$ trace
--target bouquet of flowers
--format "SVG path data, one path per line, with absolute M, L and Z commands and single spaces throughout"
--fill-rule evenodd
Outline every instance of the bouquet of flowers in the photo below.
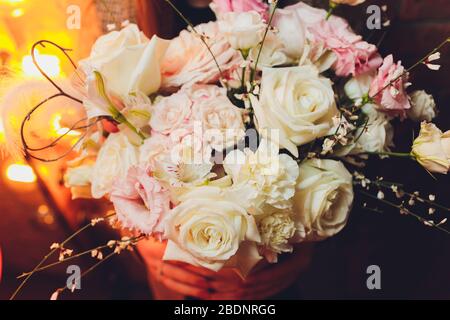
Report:
M 121 230 L 128 230 L 128 237 L 107 244 L 117 252 L 149 236 L 167 243 L 163 259 L 183 262 L 216 271 L 226 267 L 235 268 L 244 278 L 262 258 L 276 264 L 278 255 L 292 252 L 296 243 L 322 240 L 337 234 L 346 224 L 357 188 L 367 195 L 389 204 L 429 225 L 448 232 L 441 224 L 414 214 L 408 206 L 408 199 L 417 199 L 435 209 L 433 196 L 425 199 L 401 189 L 399 184 L 386 182 L 381 178 L 371 180 L 363 174 L 368 155 L 399 156 L 416 161 L 431 173 L 447 174 L 450 167 L 450 131 L 444 133 L 430 122 L 436 114 L 434 99 L 424 91 L 408 92 L 408 76 L 413 69 L 423 64 L 435 71 L 440 49 L 448 39 L 408 70 L 391 55 L 382 58 L 376 46 L 365 41 L 351 29 L 347 21 L 331 13 L 338 4 L 356 5 L 364 1 L 333 1 L 329 12 L 302 3 L 278 9 L 278 1 L 244 0 L 213 0 L 211 6 L 217 17 L 217 21 L 189 27 L 172 40 L 163 40 L 154 35 L 150 40 L 132 23 L 98 38 L 88 58 L 80 61 L 74 84 L 80 95 L 78 99 L 84 107 L 87 117 L 82 138 L 77 146 L 79 157 L 70 161 L 64 180 L 75 198 L 107 198 L 114 206 L 113 220 Z M 420 133 L 407 154 L 393 152 L 393 119 L 422 121 Z M 54 244 L 51 250 L 60 250 L 63 261 L 70 253 L 63 244 Z M 397 204 L 384 199 L 385 192 L 393 192 L 402 203 Z M 37 154 L 26 148 L 25 152 L 33 157 Z M 187 23 L 187 19 L 168 1 Z

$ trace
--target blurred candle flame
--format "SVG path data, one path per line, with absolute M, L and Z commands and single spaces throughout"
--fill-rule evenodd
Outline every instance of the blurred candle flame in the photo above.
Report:
M 8 166 L 6 170 L 6 175 L 9 180 L 17 182 L 26 183 L 34 183 L 36 180 L 36 176 L 33 170 L 30 166 L 18 163 L 16 163 Z
M 62 115 L 61 114 L 57 114 L 53 116 L 52 124 L 53 128 L 53 129 L 57 136 L 65 135 L 70 136 L 79 136 L 81 133 L 77 131 L 73 130 L 70 130 L 69 128 L 61 126 Z
M 24 11 L 23 9 L 19 8 L 12 10 L 11 15 L 12 17 L 17 18 L 23 16 L 25 12 Z
M 38 63 L 41 68 L 51 77 L 58 77 L 61 73 L 60 61 L 58 57 L 53 55 L 41 54 L 36 50 L 35 56 Z M 33 77 L 40 77 L 42 76 L 38 69 L 34 64 L 31 55 L 28 55 L 22 58 L 22 70 L 26 76 Z

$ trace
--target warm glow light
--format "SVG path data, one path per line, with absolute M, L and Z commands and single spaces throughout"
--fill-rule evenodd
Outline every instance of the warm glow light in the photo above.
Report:
M 61 127 L 60 123 L 62 118 L 63 117 L 59 114 L 57 114 L 53 116 L 52 125 L 55 132 L 58 136 L 66 134 L 68 136 L 79 136 L 81 133 L 77 131 L 73 130 L 69 130 L 71 129 L 65 127 Z
M 24 10 L 20 8 L 18 8 L 13 10 L 12 9 L 11 16 L 15 18 L 16 18 L 20 17 L 24 15 Z
M 31 167 L 27 165 L 19 164 L 12 164 L 7 168 L 6 173 L 7 178 L 12 181 L 26 183 L 32 183 L 36 181 L 36 176 Z
M 0 143 L 3 143 L 5 140 L 5 135 L 3 123 L 1 117 L 0 120 Z
M 1 0 L 0 2 L 11 4 L 14 4 L 12 5 L 22 3 L 26 0 Z
M 44 71 L 51 77 L 55 77 L 61 74 L 60 62 L 59 58 L 53 55 L 39 54 L 39 52 L 36 52 L 36 59 L 39 64 Z M 22 70 L 26 76 L 37 77 L 42 77 L 39 71 L 33 62 L 31 55 L 28 55 L 23 58 L 22 63 Z

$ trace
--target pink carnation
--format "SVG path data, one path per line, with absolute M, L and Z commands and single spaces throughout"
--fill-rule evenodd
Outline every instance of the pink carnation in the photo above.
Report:
M 224 14 L 230 12 L 236 12 L 238 13 L 250 11 L 255 11 L 259 13 L 263 18 L 268 19 L 268 8 L 269 8 L 267 4 L 260 0 L 213 0 L 210 6 L 215 13 L 217 17 L 219 17 Z
M 376 46 L 363 41 L 361 36 L 355 34 L 351 29 L 346 20 L 332 15 L 328 20 L 325 20 L 326 16 L 326 10 L 314 8 L 302 3 L 293 6 L 287 7 L 286 10 L 291 10 L 295 11 L 305 25 L 309 33 L 309 37 L 312 42 L 334 52 L 336 59 L 333 68 L 338 76 L 346 77 L 350 75 L 356 76 L 368 72 L 376 70 L 382 64 L 382 57 L 378 54 Z
M 126 228 L 137 230 L 148 235 L 162 233 L 164 228 L 159 225 L 163 217 L 170 209 L 170 192 L 162 186 L 159 181 L 152 177 L 143 169 L 139 167 L 132 167 L 128 172 L 127 178 L 123 180 L 117 180 L 113 187 L 111 195 L 111 200 L 114 205 L 118 219 L 122 224 Z
M 313 31 L 316 37 L 324 44 L 326 48 L 333 51 L 337 58 L 333 68 L 338 76 L 345 77 L 351 75 L 356 76 L 374 70 L 380 66 L 382 62 L 382 57 L 378 54 L 376 46 L 363 41 L 362 37 L 353 33 L 346 21 L 339 19 L 332 19 L 329 21 L 322 21 L 317 28 Z
M 405 77 L 401 77 L 391 85 L 389 87 L 385 88 L 389 83 L 404 73 L 404 69 L 400 61 L 394 65 L 393 56 L 389 54 L 384 60 L 382 65 L 379 69 L 377 75 L 371 84 L 369 94 L 375 101 L 381 110 L 394 115 L 399 115 L 402 117 L 406 117 L 406 110 L 411 108 L 410 102 L 406 93 L 405 86 Z

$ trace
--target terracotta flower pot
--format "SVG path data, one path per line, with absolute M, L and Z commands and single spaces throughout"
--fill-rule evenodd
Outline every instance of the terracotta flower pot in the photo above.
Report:
M 293 254 L 284 255 L 278 264 L 260 263 L 244 281 L 233 269 L 225 268 L 217 273 L 209 270 L 178 262 L 164 261 L 162 259 L 166 244 L 152 239 L 139 242 L 137 248 L 144 260 L 147 267 L 148 277 L 155 299 L 164 299 L 176 300 L 189 298 L 223 300 L 231 299 L 242 300 L 264 299 L 273 296 L 292 285 L 309 265 L 313 248 L 311 244 L 302 244 L 297 247 Z

